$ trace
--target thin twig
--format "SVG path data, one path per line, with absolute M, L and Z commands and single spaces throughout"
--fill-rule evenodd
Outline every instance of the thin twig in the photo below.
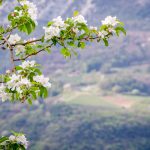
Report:
M 23 58 L 13 59 L 13 61 L 21 61 L 25 60 L 30 57 L 36 55 L 41 52 L 44 51 L 45 51 L 46 48 L 48 48 L 52 47 L 53 43 L 50 45 L 49 45 L 42 49 L 38 51 L 28 55 L 27 56 Z
M 36 39 L 34 40 L 28 41 L 24 43 L 17 43 L 10 46 L 24 45 L 22 46 L 24 46 L 28 44 L 31 44 L 32 43 L 41 41 L 41 39 Z

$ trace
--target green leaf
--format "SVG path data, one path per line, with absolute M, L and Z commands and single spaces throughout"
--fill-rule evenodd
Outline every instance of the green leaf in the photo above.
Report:
M 2 5 L 3 0 L 0 0 L 0 5 Z
M 66 48 L 62 48 L 61 50 L 61 54 L 65 55 L 63 56 L 66 57 L 71 57 L 71 55 L 70 51 Z
M 46 37 L 42 36 L 41 40 L 42 44 L 44 42 L 44 38 Z
M 29 23 L 25 23 L 27 24 L 25 25 L 27 30 L 27 34 L 30 34 L 32 31 L 32 27 L 31 23 L 27 22 Z
M 44 92 L 43 95 L 45 99 L 48 95 L 48 92 L 46 88 L 44 86 Z
M 75 17 L 79 15 L 79 12 L 78 11 L 74 11 L 73 16 Z
M 21 10 L 21 7 L 17 6 L 13 9 L 16 10 L 18 11 Z
M 119 36 L 120 32 L 122 32 L 125 36 L 126 34 L 126 30 L 122 27 L 120 26 L 115 28 L 117 36 Z
M 34 100 L 35 99 L 36 100 L 37 99 L 36 92 L 32 91 L 30 91 L 31 94 Z
M 45 48 L 45 52 L 46 50 L 50 55 L 51 51 L 50 48 Z
M 8 140 L 8 137 L 1 137 L 0 139 L 0 143 L 2 143 L 7 140 Z
M 108 27 L 106 25 L 102 25 L 100 28 L 100 31 L 106 30 Z
M 28 99 L 28 104 L 31 105 L 32 105 L 32 101 L 29 97 Z
M 11 12 L 8 16 L 8 20 L 11 21 L 13 18 Z
M 20 149 L 17 149 L 20 150 L 21 149 L 22 150 L 26 150 L 24 146 L 22 145 L 19 146 Z
M 15 67 L 17 71 L 20 70 L 24 69 L 23 68 L 19 66 L 17 66 Z
M 22 32 L 28 33 L 28 31 L 25 24 L 21 24 L 23 25 L 18 26 L 18 30 Z
M 2 26 L 0 26 L 0 33 L 4 33 L 5 31 L 4 27 Z
M 68 44 L 68 45 L 73 47 L 77 46 L 74 44 L 74 41 L 70 41 L 66 43 Z
M 47 23 L 48 28 L 50 26 L 55 22 L 51 21 Z
M 18 25 L 18 29 L 22 32 L 24 32 L 28 34 L 28 35 L 33 32 L 36 26 L 34 21 L 30 18 L 25 18 L 24 23 L 25 21 L 25 23 L 19 26 Z
M 124 23 L 119 21 L 117 22 L 122 26 L 124 26 Z
M 79 42 L 78 45 L 78 47 L 84 49 L 86 45 L 85 42 Z
M 105 45 L 105 46 L 109 46 L 108 40 L 104 38 L 103 41 Z
M 40 95 L 42 98 L 46 98 L 48 96 L 48 92 L 46 88 L 42 86 L 40 88 Z
M 40 70 L 37 68 L 33 71 L 39 74 L 37 75 L 41 75 L 42 74 Z

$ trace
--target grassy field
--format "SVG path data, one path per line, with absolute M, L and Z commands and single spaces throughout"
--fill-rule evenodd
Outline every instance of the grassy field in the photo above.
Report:
M 100 91 L 97 91 L 99 90 L 95 88 L 97 87 L 90 87 L 88 88 L 83 90 L 77 91 L 69 89 L 65 90 L 61 96 L 61 99 L 68 103 L 80 104 L 85 105 L 95 105 L 95 106 L 104 104 L 105 102 L 106 106 L 108 103 L 114 105 L 122 107 L 122 106 L 126 107 L 126 105 L 133 106 L 139 103 L 149 103 L 150 99 L 150 97 L 148 96 L 139 96 L 127 95 L 115 94 L 104 96 L 101 95 Z

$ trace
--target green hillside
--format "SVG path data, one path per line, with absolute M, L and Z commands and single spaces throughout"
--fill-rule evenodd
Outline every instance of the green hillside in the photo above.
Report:
M 149 143 L 150 133 L 149 127 L 150 121 L 150 109 L 149 111 L 150 100 L 149 102 L 150 97 L 146 98 L 145 97 L 125 96 L 118 95 L 115 100 L 109 99 L 106 97 L 100 98 L 97 96 L 91 95 L 87 95 L 83 92 L 84 93 L 79 93 L 79 95 L 68 102 L 56 104 L 52 104 L 52 99 L 50 99 L 45 102 L 41 102 L 41 104 L 36 103 L 30 108 L 19 105 L 13 105 L 7 104 L 3 105 L 0 109 L 1 116 L 0 117 L 1 121 L 0 123 L 2 134 L 7 134 L 11 129 L 16 130 L 24 131 L 27 135 L 31 142 L 30 145 L 31 145 L 30 150 L 59 150 L 57 149 L 66 150 L 128 150 L 150 150 L 150 141 Z M 130 102 L 130 106 L 126 107 Z M 118 104 L 116 101 L 118 97 Z M 58 99 L 61 97 L 57 97 Z

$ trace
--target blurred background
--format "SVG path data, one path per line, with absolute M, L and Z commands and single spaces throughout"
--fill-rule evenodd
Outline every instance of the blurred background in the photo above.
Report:
M 127 37 L 111 38 L 110 45 L 107 49 L 102 44 L 96 44 L 88 45 L 85 50 L 77 50 L 79 55 L 70 59 L 64 59 L 59 53 L 59 49 L 55 48 L 50 56 L 42 53 L 36 58 L 37 62 L 43 65 L 42 69 L 45 74 L 50 77 L 52 83 L 52 89 L 50 90 L 49 99 L 36 101 L 32 106 L 21 104 L 0 103 L 0 135 L 7 135 L 11 130 L 25 132 L 30 142 L 30 150 L 150 150 L 150 0 L 66 0 L 32 0 L 37 4 L 39 11 L 39 26 L 32 36 L 40 36 L 43 32 L 42 26 L 57 16 L 62 16 L 64 19 L 72 16 L 74 10 L 78 10 L 88 21 L 90 25 L 100 25 L 100 21 L 109 15 L 116 16 L 125 23 L 125 27 L 127 30 Z M 0 19 L 3 24 L 7 23 L 6 15 L 12 10 L 15 2 L 6 2 L 0 7 Z M 5 71 L 9 65 L 9 61 L 7 61 L 8 55 L 0 51 L 0 72 Z

